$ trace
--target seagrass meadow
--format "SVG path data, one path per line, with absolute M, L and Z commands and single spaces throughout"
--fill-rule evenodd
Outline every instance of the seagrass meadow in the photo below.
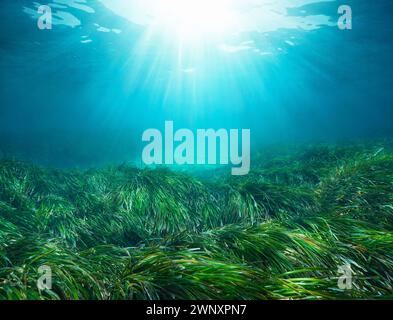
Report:
M 393 144 L 391 140 L 374 142 L 333 145 L 306 145 L 278 150 L 265 150 L 252 158 L 252 170 L 248 176 L 234 177 L 225 169 L 175 171 L 166 168 L 142 169 L 126 165 L 87 170 L 64 170 L 44 168 L 20 161 L 4 159 L 0 161 L 0 299 L 11 299 L 259 299 L 393 299 Z M 50 266 L 53 276 L 52 290 L 38 291 L 37 286 L 38 268 L 43 265 Z M 338 287 L 339 267 L 351 264 L 353 275 L 352 290 L 343 290 Z
M 393 43 L 393 0 L 45 0 L 0 0 L 0 300 L 141 300 L 147 305 L 156 300 L 170 300 L 176 306 L 177 300 L 228 301 L 207 312 L 232 315 L 222 308 L 232 300 L 393 300 Z M 143 316 L 160 316 L 158 312 L 144 308 Z M 172 308 L 177 318 L 185 310 Z

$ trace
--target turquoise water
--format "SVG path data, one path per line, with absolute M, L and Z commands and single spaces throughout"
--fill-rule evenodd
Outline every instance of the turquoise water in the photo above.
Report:
M 149 128 L 163 128 L 165 120 L 174 121 L 175 127 L 195 130 L 199 128 L 251 129 L 252 150 L 259 150 L 267 145 L 312 142 L 332 142 L 350 139 L 368 139 L 391 137 L 393 130 L 392 68 L 391 61 L 393 54 L 392 1 L 320 1 L 316 0 L 274 1 L 261 0 L 219 1 L 213 4 L 188 0 L 188 7 L 175 1 L 128 1 L 114 0 L 92 1 L 58 0 L 49 2 L 53 15 L 52 30 L 39 30 L 37 9 L 41 3 L 22 0 L 2 0 L 0 6 L 0 156 L 21 158 L 55 166 L 90 166 L 124 162 L 140 162 L 143 145 L 141 139 L 143 131 Z M 337 27 L 338 7 L 343 4 L 350 5 L 353 12 L 352 30 L 341 30 Z

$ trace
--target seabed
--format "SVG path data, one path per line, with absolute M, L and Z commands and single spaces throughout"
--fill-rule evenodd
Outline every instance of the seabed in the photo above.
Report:
M 263 151 L 253 160 L 250 175 L 234 177 L 226 170 L 193 170 L 182 172 L 166 169 L 140 169 L 126 165 L 87 170 L 64 170 L 45 168 L 14 160 L 0 160 L 0 299 L 282 299 L 392 299 L 393 289 L 393 143 L 389 139 L 384 141 L 339 145 L 313 145 L 272 152 Z M 50 267 L 53 278 L 51 289 L 38 290 L 37 284 L 42 266 Z M 351 274 L 346 287 L 341 286 L 343 266 L 350 266 Z

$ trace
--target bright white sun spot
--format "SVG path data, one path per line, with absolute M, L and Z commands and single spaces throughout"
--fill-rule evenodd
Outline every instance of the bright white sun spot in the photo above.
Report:
M 173 35 L 177 35 L 182 41 L 194 41 L 201 38 L 221 36 L 234 28 L 236 17 L 231 7 L 231 0 L 160 0 L 156 6 L 152 17 L 155 27 L 168 32 Z

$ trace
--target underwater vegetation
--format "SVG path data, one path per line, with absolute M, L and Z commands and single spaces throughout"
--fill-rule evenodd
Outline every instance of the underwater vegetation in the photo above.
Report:
M 20 161 L 4 159 L 0 161 L 0 299 L 365 299 L 391 299 L 393 290 L 393 145 L 390 140 L 363 144 L 303 146 L 282 151 L 262 152 L 253 159 L 250 175 L 236 177 L 221 169 L 176 171 L 163 168 L 141 169 L 126 165 L 87 170 L 64 170 L 44 168 Z M 53 275 L 53 290 L 38 291 L 37 287 L 38 269 L 43 264 L 51 267 Z M 348 291 L 338 287 L 339 267 L 350 264 L 353 272 L 353 286 Z

